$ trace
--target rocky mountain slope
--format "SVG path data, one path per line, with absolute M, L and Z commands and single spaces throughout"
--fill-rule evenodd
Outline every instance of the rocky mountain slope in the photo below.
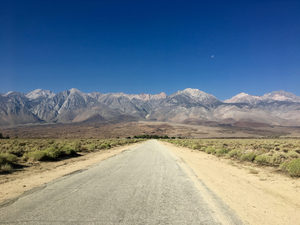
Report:
M 30 111 L 30 108 L 34 105 L 24 94 L 17 92 L 10 92 L 4 95 L 0 95 L 0 125 L 20 124 L 31 123 L 36 123 L 41 122 L 41 119 L 40 119 Z
M 212 95 L 196 89 L 188 88 L 168 96 L 163 92 L 155 95 L 145 94 L 138 95 L 121 93 L 110 93 L 104 94 L 97 92 L 85 94 L 74 88 L 55 94 L 50 91 L 38 89 L 26 94 L 15 92 L 0 95 L 0 125 L 47 122 L 57 122 L 61 123 L 80 122 L 87 122 L 133 120 L 148 120 L 169 121 L 181 123 L 214 125 L 219 124 L 228 124 L 232 125 L 245 124 L 249 125 L 254 124 L 285 125 L 300 125 L 300 97 L 288 92 L 282 91 L 276 91 L 260 96 L 249 95 L 245 93 L 241 93 L 228 100 L 221 101 Z

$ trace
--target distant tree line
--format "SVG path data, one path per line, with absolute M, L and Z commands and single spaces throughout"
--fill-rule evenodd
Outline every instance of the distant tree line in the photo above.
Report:
M 9 139 L 11 137 L 8 136 L 4 137 L 1 132 L 0 134 L 0 139 Z

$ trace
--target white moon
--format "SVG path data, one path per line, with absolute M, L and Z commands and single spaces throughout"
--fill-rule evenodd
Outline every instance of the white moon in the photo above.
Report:
M 211 58 L 214 58 L 214 55 L 212 55 Z

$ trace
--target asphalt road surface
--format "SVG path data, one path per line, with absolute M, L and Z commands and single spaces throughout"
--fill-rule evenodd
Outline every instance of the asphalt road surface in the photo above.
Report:
M 156 140 L 150 140 L 84 170 L 65 176 L 21 196 L 10 203 L 0 208 L 0 224 L 106 224 L 125 224 L 132 225 L 139 224 L 143 225 L 150 224 L 244 224 L 237 216 L 222 200 L 206 187 L 204 183 L 198 179 L 183 161 L 173 154 Z

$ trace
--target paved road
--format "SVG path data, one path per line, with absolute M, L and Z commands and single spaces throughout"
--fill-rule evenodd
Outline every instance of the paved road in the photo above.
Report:
M 195 178 L 184 162 L 174 155 L 156 140 L 150 140 L 120 154 L 99 163 L 85 170 L 74 173 L 54 181 L 26 195 L 22 196 L 11 204 L 0 208 L 0 224 L 106 224 L 128 224 L 132 225 L 139 224 L 143 225 L 150 224 L 243 224 L 230 208 L 223 203 L 221 199 L 208 189 L 203 182 Z

